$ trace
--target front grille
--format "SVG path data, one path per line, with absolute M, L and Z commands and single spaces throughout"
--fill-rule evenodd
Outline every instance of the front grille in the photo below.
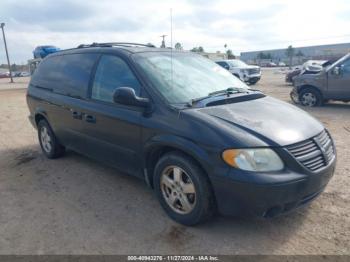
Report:
M 297 161 L 310 170 L 315 172 L 319 170 L 328 165 L 328 163 L 332 161 L 335 156 L 334 148 L 333 143 L 327 131 L 323 130 L 320 134 L 310 139 L 288 146 L 287 145 L 287 150 L 295 157 Z
M 260 71 L 260 69 L 258 68 L 251 68 L 253 69 L 248 69 L 248 74 L 250 75 L 254 74 L 258 74 Z

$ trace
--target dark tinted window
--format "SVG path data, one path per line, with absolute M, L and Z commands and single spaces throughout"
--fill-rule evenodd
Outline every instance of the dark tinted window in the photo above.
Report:
M 34 86 L 35 85 L 46 88 L 53 89 L 55 84 L 57 84 L 53 82 L 58 80 L 61 74 L 60 75 L 60 71 L 61 65 L 60 67 L 61 56 L 55 56 L 43 60 L 35 71 L 32 77 L 31 82 Z
M 92 98 L 108 102 L 113 102 L 113 94 L 116 88 L 121 87 L 132 87 L 135 91 L 136 95 L 139 95 L 140 91 L 140 85 L 138 81 L 129 67 L 122 59 L 116 56 L 111 56 L 106 55 L 102 56 L 96 71 L 95 77 L 92 90 Z
M 343 73 L 347 75 L 350 75 L 350 60 L 348 60 L 344 62 L 341 66 Z
M 73 54 L 69 55 L 55 56 L 46 59 L 40 64 L 32 79 L 32 84 L 42 87 L 52 89 L 54 92 L 74 97 L 85 97 L 87 92 L 90 77 L 92 68 L 98 56 L 97 54 Z
M 227 63 L 226 62 L 222 62 L 220 61 L 215 63 L 217 63 L 217 64 L 224 68 L 228 68 L 229 67 Z

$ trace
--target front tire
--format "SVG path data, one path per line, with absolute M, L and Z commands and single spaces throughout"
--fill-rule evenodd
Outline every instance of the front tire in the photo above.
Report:
M 44 120 L 40 120 L 37 126 L 38 132 L 38 136 L 40 145 L 43 152 L 47 158 L 52 159 L 57 158 L 63 155 L 65 151 L 65 148 L 58 141 L 54 133 L 49 124 L 46 120 L 42 119 Z
M 208 220 L 213 216 L 215 208 L 215 203 L 212 191 L 211 186 L 206 175 L 203 171 L 193 159 L 179 152 L 170 152 L 160 158 L 155 168 L 154 181 L 154 190 L 161 205 L 165 211 L 172 219 L 181 224 L 189 226 L 198 224 Z
M 306 106 L 313 107 L 317 106 L 321 106 L 323 101 L 322 96 L 320 93 L 320 92 L 313 88 L 306 88 L 302 90 L 299 95 L 299 100 L 301 104 L 301 105 Z

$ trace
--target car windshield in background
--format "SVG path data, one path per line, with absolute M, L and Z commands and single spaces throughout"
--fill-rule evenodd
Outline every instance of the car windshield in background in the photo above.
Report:
M 228 60 L 230 61 L 226 61 L 233 67 L 245 67 L 248 65 L 242 61 L 238 60 Z
M 210 60 L 194 54 L 174 52 L 171 60 L 171 52 L 146 52 L 140 53 L 134 55 L 135 60 L 142 68 L 153 85 L 170 104 L 184 104 L 191 100 L 207 96 L 211 93 L 229 88 L 238 88 L 249 89 L 246 85 L 235 77 L 228 71 Z

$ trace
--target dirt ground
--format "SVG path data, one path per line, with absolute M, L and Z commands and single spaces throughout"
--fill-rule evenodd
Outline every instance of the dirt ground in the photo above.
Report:
M 350 104 L 335 103 L 319 108 L 306 110 L 320 120 L 330 131 L 335 141 L 338 154 L 338 162 L 335 175 L 322 195 L 308 207 L 285 216 L 267 220 L 218 217 L 211 222 L 197 227 L 190 228 L 181 226 L 171 221 L 162 210 L 152 192 L 143 182 L 120 173 L 112 169 L 72 152 L 68 152 L 65 157 L 55 160 L 48 160 L 41 154 L 36 133 L 27 118 L 28 112 L 25 100 L 25 90 L 0 90 L 0 254 L 203 254 L 350 254 Z M 288 102 L 290 87 L 284 83 L 284 75 L 272 70 L 264 70 L 262 80 L 255 86 L 268 94 Z M 0 81 L 0 89 L 9 89 L 8 79 Z M 23 82 L 16 87 L 23 87 L 26 80 L 14 80 Z

